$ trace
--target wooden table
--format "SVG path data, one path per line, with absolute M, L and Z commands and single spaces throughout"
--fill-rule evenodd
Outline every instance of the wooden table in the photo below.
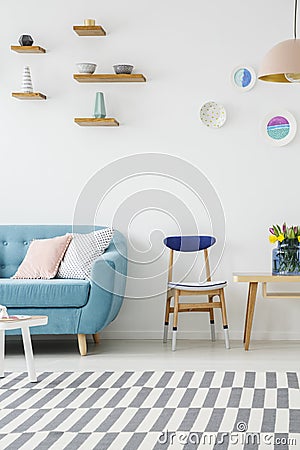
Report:
M 245 350 L 249 349 L 250 340 L 256 299 L 258 284 L 262 283 L 262 293 L 264 298 L 300 298 L 300 293 L 284 292 L 267 292 L 267 283 L 300 283 L 300 276 L 274 275 L 267 273 L 233 273 L 233 282 L 244 282 L 249 283 L 247 306 L 245 318 L 244 333 L 244 337 L 243 341 Z
M 5 344 L 5 330 L 21 329 L 22 333 L 23 342 L 24 350 L 26 361 L 27 369 L 30 382 L 37 382 L 37 379 L 34 364 L 33 353 L 32 349 L 30 333 L 29 328 L 33 326 L 37 326 L 46 325 L 48 322 L 48 316 L 31 316 L 27 318 L 11 320 L 9 319 L 0 319 L 0 377 L 4 377 L 4 366 Z

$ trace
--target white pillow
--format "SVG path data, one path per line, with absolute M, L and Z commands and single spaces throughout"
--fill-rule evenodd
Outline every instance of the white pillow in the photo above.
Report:
M 100 256 L 101 256 L 108 247 L 111 241 L 113 234 L 113 230 L 109 228 L 99 230 L 86 234 L 81 234 L 77 233 L 73 234 L 73 238 L 67 250 L 61 263 L 57 274 L 57 278 L 82 279 L 90 279 L 92 267 L 94 261 Z

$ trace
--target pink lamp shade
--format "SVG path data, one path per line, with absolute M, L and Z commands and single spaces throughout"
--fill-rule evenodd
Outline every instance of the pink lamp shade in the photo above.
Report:
M 291 39 L 279 43 L 270 50 L 265 57 L 261 65 L 258 78 L 263 81 L 287 83 L 292 82 L 300 82 L 300 39 Z

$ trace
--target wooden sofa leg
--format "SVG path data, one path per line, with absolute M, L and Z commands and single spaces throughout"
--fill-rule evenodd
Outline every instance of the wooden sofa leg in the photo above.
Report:
M 78 334 L 78 341 L 79 351 L 82 357 L 87 355 L 87 351 L 86 336 L 85 334 Z
M 94 334 L 93 335 L 93 339 L 95 344 L 99 344 L 100 340 L 100 333 L 96 333 Z

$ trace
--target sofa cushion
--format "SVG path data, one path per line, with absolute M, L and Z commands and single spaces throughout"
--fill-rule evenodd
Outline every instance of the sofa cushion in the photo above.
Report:
M 106 229 L 97 230 L 87 234 L 75 233 L 73 234 L 73 238 L 62 260 L 57 274 L 57 278 L 68 279 L 89 279 L 91 275 L 92 265 L 95 260 L 103 254 L 110 244 L 113 234 L 113 230 L 109 228 L 104 228 Z
M 105 227 L 90 225 L 12 225 L 0 225 L 0 278 L 9 278 L 13 276 L 24 259 L 30 243 L 34 239 L 47 239 L 52 237 L 65 235 L 67 233 L 88 233 L 96 229 L 101 229 Z
M 34 240 L 31 242 L 26 255 L 13 278 L 18 279 L 51 279 L 55 277 L 62 259 L 72 239 L 71 234 L 67 234 L 64 236 L 58 236 L 53 238 L 47 239 Z
M 7 307 L 17 308 L 27 308 L 31 307 L 36 308 L 82 307 L 87 303 L 90 287 L 89 281 L 85 280 L 77 280 L 55 279 L 51 280 L 29 279 L 0 279 L 0 295 L 1 303 Z

